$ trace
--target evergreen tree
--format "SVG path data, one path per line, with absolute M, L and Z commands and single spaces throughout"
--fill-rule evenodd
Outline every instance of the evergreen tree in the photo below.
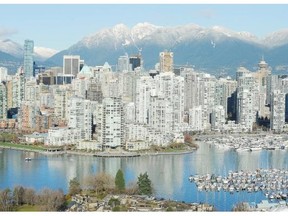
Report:
M 148 176 L 147 172 L 146 172 L 143 174 L 141 173 L 138 178 L 138 182 L 137 183 L 139 191 L 140 194 L 143 195 L 152 195 L 152 186 L 151 181 Z
M 72 179 L 71 179 L 69 183 L 69 193 L 70 195 L 74 195 L 80 193 L 81 191 L 80 183 L 79 182 L 76 177 Z
M 119 189 L 117 190 L 121 191 L 125 190 L 125 181 L 123 173 L 121 169 L 120 168 L 117 172 L 115 179 L 115 183 L 116 189 Z

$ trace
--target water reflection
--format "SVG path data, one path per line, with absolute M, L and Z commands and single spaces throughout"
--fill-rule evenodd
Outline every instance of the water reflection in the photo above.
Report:
M 241 192 L 232 194 L 224 192 L 199 192 L 194 184 L 187 181 L 190 174 L 202 174 L 213 173 L 219 175 L 225 175 L 231 170 L 249 170 L 253 171 L 258 168 L 283 168 L 287 169 L 288 161 L 287 156 L 287 150 L 244 152 L 238 152 L 230 150 L 219 149 L 204 143 L 199 143 L 200 147 L 196 152 L 190 154 L 176 155 L 165 155 L 145 156 L 137 158 L 101 158 L 72 155 L 65 155 L 59 156 L 53 155 L 46 155 L 3 149 L 0 155 L 0 188 L 10 187 L 11 188 L 17 185 L 30 186 L 39 189 L 46 187 L 56 189 L 61 188 L 66 192 L 68 189 L 69 182 L 72 178 L 77 177 L 84 184 L 85 177 L 95 173 L 103 172 L 107 173 L 114 177 L 119 169 L 123 171 L 127 185 L 132 182 L 136 183 L 140 173 L 147 172 L 155 188 L 156 196 L 171 199 L 189 202 L 208 202 L 215 205 L 218 210 L 231 210 L 233 204 L 242 201 L 259 202 L 266 197 L 260 192 L 256 193 Z M 34 159 L 30 162 L 25 162 L 25 157 L 30 157 Z

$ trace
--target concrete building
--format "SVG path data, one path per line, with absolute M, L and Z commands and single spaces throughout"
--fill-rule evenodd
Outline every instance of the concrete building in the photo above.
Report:
M 76 128 L 81 130 L 81 138 L 82 140 L 86 140 L 88 141 L 92 139 L 92 117 L 91 102 L 82 98 L 76 97 L 71 97 L 68 102 L 69 103 L 68 114 L 68 127 L 77 129 Z
M 4 67 L 0 67 L 0 82 L 8 80 L 7 79 L 8 73 L 8 69 Z
M 101 84 L 96 78 L 91 78 L 89 83 L 88 81 L 87 99 L 91 101 L 96 101 L 100 103 L 102 103 L 103 98 L 103 94 Z
M 75 78 L 77 75 L 80 71 L 80 56 L 78 55 L 64 55 L 63 58 L 63 75 L 73 75 Z
M 0 81 L 0 119 L 6 119 L 7 117 L 7 94 L 6 87 L 3 82 L 2 84 Z
M 129 63 L 129 57 L 127 53 L 123 56 L 121 56 L 118 58 L 117 71 L 120 72 L 131 71 L 132 69 Z
M 101 105 L 97 107 L 96 133 L 97 141 L 102 144 L 102 148 L 103 150 L 112 148 L 113 149 L 121 148 L 125 148 L 124 131 L 123 108 L 122 102 L 120 98 L 104 98 Z
M 202 112 L 202 107 L 200 106 L 196 106 L 198 107 L 194 107 L 190 109 L 189 110 L 189 126 L 190 124 L 191 131 L 202 131 L 204 130 L 202 118 L 203 116 L 202 114 L 203 110 Z
M 47 138 L 44 142 L 45 145 L 54 146 L 74 145 L 75 145 L 81 141 L 82 140 L 81 135 L 81 129 L 75 128 L 70 128 L 64 127 L 66 128 L 51 128 L 48 130 L 48 134 Z
M 211 130 L 221 130 L 221 129 L 225 123 L 225 114 L 224 107 L 220 105 L 213 107 L 211 115 Z
M 276 90 L 272 92 L 271 97 L 271 106 L 270 123 L 270 129 L 276 132 L 282 132 L 284 128 L 285 122 L 285 94 L 283 93 L 279 90 Z
M 147 124 L 148 122 L 148 118 L 150 103 L 151 91 L 153 90 L 153 86 L 155 90 L 155 82 L 152 77 L 148 76 L 142 76 L 137 80 L 136 89 L 136 99 L 135 106 L 136 118 L 136 122 L 142 124 Z
M 159 57 L 160 69 L 160 73 L 165 72 L 173 72 L 173 52 L 163 51 L 165 52 L 160 52 Z
M 24 70 L 25 78 L 28 78 L 33 77 L 33 61 L 34 45 L 34 41 L 32 40 L 25 40 L 24 45 Z
M 152 128 L 161 132 L 166 132 L 166 133 L 174 131 L 173 130 L 173 107 L 171 101 L 163 96 L 151 96 L 150 99 L 150 104 L 148 116 L 148 125 Z

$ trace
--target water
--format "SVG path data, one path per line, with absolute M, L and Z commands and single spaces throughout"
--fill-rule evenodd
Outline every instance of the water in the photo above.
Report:
M 156 197 L 188 202 L 206 202 L 214 205 L 217 210 L 224 211 L 231 211 L 234 204 L 242 201 L 259 203 L 261 200 L 266 199 L 262 192 L 253 193 L 241 192 L 235 192 L 232 194 L 223 191 L 219 192 L 198 192 L 195 184 L 188 181 L 188 177 L 192 174 L 213 174 L 225 176 L 230 171 L 242 170 L 246 171 L 249 170 L 253 171 L 258 168 L 268 168 L 287 169 L 288 163 L 287 150 L 282 150 L 268 151 L 264 150 L 255 152 L 244 152 L 238 153 L 231 150 L 225 150 L 216 148 L 207 144 L 200 144 L 200 148 L 195 152 L 190 154 L 176 155 L 168 155 L 146 156 L 134 158 L 99 158 L 87 156 L 65 155 L 44 155 L 36 153 L 4 149 L 0 153 L 0 189 L 8 187 L 12 188 L 17 185 L 22 185 L 26 187 L 32 187 L 39 190 L 45 187 L 55 189 L 61 188 L 64 192 L 67 192 L 70 179 L 77 177 L 83 184 L 86 176 L 100 172 L 106 172 L 114 177 L 119 169 L 123 171 L 127 185 L 137 182 L 138 175 L 147 171 L 155 189 L 155 193 Z M 29 162 L 25 162 L 25 157 L 30 157 L 34 159 Z

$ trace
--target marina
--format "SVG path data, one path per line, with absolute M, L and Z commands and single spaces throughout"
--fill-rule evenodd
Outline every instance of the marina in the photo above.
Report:
M 213 145 L 218 148 L 229 149 L 230 149 L 234 150 L 238 152 L 249 151 L 258 151 L 263 149 L 268 150 L 277 150 L 275 149 L 285 150 L 288 146 L 288 136 L 285 134 L 268 134 L 246 135 L 238 134 L 236 135 L 222 135 L 211 137 L 202 137 L 201 140 L 202 141 L 210 145 Z
M 228 175 L 224 177 L 212 174 L 200 175 L 191 175 L 188 180 L 195 183 L 199 191 L 219 191 L 223 190 L 223 191 L 232 193 L 242 191 L 246 191 L 249 193 L 261 191 L 265 194 L 266 198 L 271 199 L 281 199 L 286 200 L 288 193 L 288 171 L 283 169 L 258 169 L 254 172 L 250 171 L 246 172 L 241 170 L 235 172 L 229 171 Z

